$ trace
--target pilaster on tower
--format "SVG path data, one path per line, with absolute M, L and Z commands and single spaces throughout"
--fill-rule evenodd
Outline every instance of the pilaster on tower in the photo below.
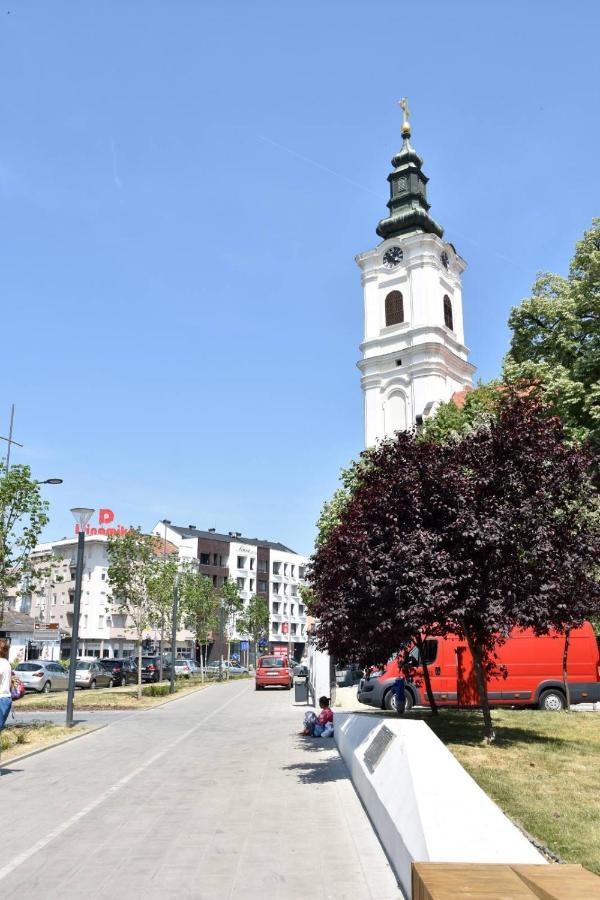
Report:
M 387 178 L 390 186 L 389 214 L 379 222 L 376 231 L 383 240 L 377 247 L 356 256 L 357 263 L 361 269 L 364 295 L 364 339 L 360 347 L 363 355 L 358 364 L 362 374 L 361 383 L 364 396 L 365 443 L 368 447 L 381 438 L 413 427 L 419 419 L 431 415 L 439 403 L 449 400 L 455 392 L 471 386 L 474 367 L 468 361 L 468 350 L 464 343 L 461 276 L 467 265 L 451 244 L 443 240 L 443 229 L 429 214 L 426 187 L 428 180 L 422 170 L 423 161 L 411 145 L 406 101 L 401 101 L 404 114 L 402 149 L 392 158 L 393 170 Z

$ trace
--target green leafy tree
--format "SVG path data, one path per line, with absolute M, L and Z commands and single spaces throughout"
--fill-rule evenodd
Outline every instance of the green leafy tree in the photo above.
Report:
M 458 406 L 452 399 L 445 403 L 441 403 L 432 417 L 426 420 L 419 436 L 419 440 L 424 440 L 442 443 L 448 440 L 456 440 L 486 424 L 497 414 L 499 404 L 502 394 L 502 387 L 499 381 L 492 381 L 488 383 L 480 382 L 476 388 L 467 392 L 462 405 Z
M 534 285 L 532 295 L 513 308 L 508 321 L 513 335 L 504 365 L 505 378 L 511 382 L 525 381 L 540 384 L 545 400 L 560 417 L 570 440 L 581 443 L 589 441 L 597 461 L 600 450 L 600 219 L 596 219 L 577 245 L 567 278 L 549 273 L 540 274 Z M 600 473 L 596 462 L 596 479 Z
M 150 625 L 161 631 L 161 635 L 166 631 L 170 635 L 173 615 L 173 599 L 175 584 L 179 574 L 180 566 L 177 557 L 163 557 L 157 563 L 149 577 L 148 587 L 151 600 Z M 163 646 L 161 639 L 160 652 L 161 678 L 162 676 Z M 153 543 L 155 556 L 158 556 L 156 539 Z M 181 613 L 178 617 L 178 626 L 181 619 Z M 176 655 L 172 652 L 172 658 Z
M 268 635 L 269 623 L 269 608 L 268 601 L 264 598 L 254 595 L 250 600 L 238 617 L 237 624 L 240 632 L 246 634 L 251 638 L 254 650 L 255 661 L 258 655 L 258 645 L 260 640 Z
M 5 606 L 9 591 L 25 581 L 27 590 L 31 591 L 35 589 L 36 574 L 33 570 L 30 561 L 30 556 L 38 541 L 39 535 L 48 522 L 48 502 L 42 499 L 39 485 L 31 476 L 30 468 L 25 465 L 13 465 L 7 473 L 5 463 L 0 460 L 0 628 L 3 622 Z
M 108 560 L 108 578 L 114 597 L 122 612 L 131 618 L 138 646 L 138 699 L 142 697 L 141 669 L 143 633 L 152 625 L 155 612 L 153 593 L 160 570 L 161 564 L 156 555 L 155 540 L 153 536 L 142 534 L 141 529 L 131 529 L 124 535 L 110 536 L 107 544 Z
M 209 641 L 212 635 L 218 626 L 219 606 L 219 598 L 210 578 L 197 571 L 189 569 L 183 572 L 180 583 L 180 598 L 183 620 L 187 628 L 194 632 L 196 641 L 200 648 L 201 677 L 203 681 Z
M 326 541 L 332 529 L 338 525 L 350 500 L 363 481 L 366 474 L 368 472 L 373 451 L 369 448 L 362 453 L 358 460 L 353 460 L 349 467 L 341 469 L 339 479 L 343 485 L 335 491 L 330 500 L 324 502 L 316 524 L 317 528 L 317 536 L 314 544 L 318 548 Z
M 221 590 L 221 596 L 224 605 L 223 609 L 224 623 L 224 639 L 227 645 L 227 660 L 230 661 L 230 636 L 235 624 L 235 617 L 243 608 L 243 599 L 241 598 L 237 584 L 233 579 L 229 578 L 223 583 Z

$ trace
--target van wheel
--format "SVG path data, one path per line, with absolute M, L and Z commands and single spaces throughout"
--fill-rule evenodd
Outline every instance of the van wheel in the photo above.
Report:
M 392 690 L 389 688 L 384 697 L 384 706 L 387 710 L 401 714 L 413 708 L 414 703 L 412 695 L 409 690 L 405 691 L 405 700 L 404 709 L 398 712 L 396 702 L 396 698 Z
M 560 711 L 566 709 L 566 699 L 563 693 L 557 689 L 551 689 L 543 692 L 540 696 L 538 703 L 539 709 L 546 711 Z

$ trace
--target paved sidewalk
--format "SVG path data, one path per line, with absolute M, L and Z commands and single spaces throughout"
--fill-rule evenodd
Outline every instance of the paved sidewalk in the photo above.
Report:
M 84 738 L 7 767 L 0 778 L 0 802 L 5 824 L 0 849 L 0 896 L 4 898 L 102 898 L 127 895 L 150 900 L 161 897 L 260 900 L 329 898 L 333 900 L 389 900 L 402 897 L 385 857 L 331 741 L 305 739 L 298 735 L 305 707 L 294 707 L 289 691 L 254 691 L 252 683 L 236 682 L 191 695 L 166 706 L 132 715 Z

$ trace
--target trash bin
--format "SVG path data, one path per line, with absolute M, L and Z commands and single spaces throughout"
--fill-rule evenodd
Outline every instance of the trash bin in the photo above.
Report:
M 294 688 L 295 694 L 295 702 L 308 703 L 308 678 L 300 679 L 297 678 L 295 682 Z

